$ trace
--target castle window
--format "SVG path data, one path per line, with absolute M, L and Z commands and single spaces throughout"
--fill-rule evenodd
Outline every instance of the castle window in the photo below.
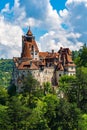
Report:
M 34 46 L 32 44 L 32 52 L 34 50 Z
M 35 52 L 35 55 L 37 55 L 37 52 Z

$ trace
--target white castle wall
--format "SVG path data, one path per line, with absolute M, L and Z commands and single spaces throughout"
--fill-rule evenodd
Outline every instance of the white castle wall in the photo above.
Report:
M 13 74 L 14 74 L 13 77 L 13 81 L 14 79 L 13 83 L 17 86 L 17 92 L 20 92 L 21 90 L 22 85 L 23 87 L 22 80 L 23 80 L 22 77 L 23 75 L 25 77 L 30 73 L 34 76 L 37 81 L 39 81 L 41 86 L 42 86 L 44 82 L 50 82 L 51 84 L 52 80 L 54 71 L 54 68 L 52 67 L 48 67 L 50 68 L 47 67 L 45 68 L 43 69 L 45 70 L 17 70 L 15 67 Z

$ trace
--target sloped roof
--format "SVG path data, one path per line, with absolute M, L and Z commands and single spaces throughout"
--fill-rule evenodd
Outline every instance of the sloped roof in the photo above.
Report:
M 29 26 L 28 33 L 27 31 L 26 35 L 31 36 L 33 35 L 30 29 L 30 28 Z
M 59 54 L 57 53 L 47 53 L 49 54 L 45 57 L 48 58 L 58 58 Z
M 59 71 L 57 70 L 61 71 L 64 71 L 64 69 L 63 65 L 59 62 L 57 65 L 56 70 Z
M 43 58 L 45 58 L 48 54 L 48 52 L 39 52 L 39 56 Z
M 19 64 L 18 69 L 20 70 L 21 69 L 26 70 L 24 69 L 34 70 L 38 70 L 39 69 L 38 66 L 36 66 L 33 62 L 28 60 L 29 61 L 23 61 Z
M 67 62 L 73 62 L 71 57 L 67 54 L 66 53 L 66 58 Z
M 58 58 L 59 54 L 57 53 L 45 52 L 39 52 L 39 56 L 43 58 L 47 58 L 45 59 L 50 58 Z
M 77 66 L 73 63 L 69 64 L 71 63 L 67 63 L 66 65 L 65 63 L 65 67 L 74 67 Z

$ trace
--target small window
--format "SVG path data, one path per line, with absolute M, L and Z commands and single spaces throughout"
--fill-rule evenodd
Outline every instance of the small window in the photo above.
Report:
M 33 52 L 30 54 L 33 55 Z
M 34 46 L 32 44 L 32 52 L 34 50 Z
M 61 74 L 59 74 L 59 77 L 61 77 Z
M 37 52 L 35 52 L 35 55 L 37 55 Z

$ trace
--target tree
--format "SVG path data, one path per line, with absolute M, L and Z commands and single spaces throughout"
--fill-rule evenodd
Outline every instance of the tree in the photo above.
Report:
M 7 110 L 7 106 L 1 105 L 0 103 L 0 130 L 11 130 L 10 121 Z
M 31 114 L 29 118 L 29 125 L 28 129 L 31 130 L 50 130 L 50 129 L 47 122 L 46 117 L 45 119 L 44 115 L 46 111 L 47 106 L 46 102 L 44 102 L 39 99 L 38 99 L 36 107 L 33 109 Z
M 83 114 L 79 121 L 79 129 L 82 130 L 87 130 L 87 114 Z
M 85 112 L 87 112 L 87 68 L 85 67 L 81 67 L 77 69 L 77 79 L 78 93 L 78 102 L 81 109 Z
M 10 125 L 12 129 L 13 130 L 28 130 L 27 127 L 27 119 L 30 114 L 30 109 L 23 104 L 22 105 L 22 100 L 21 102 L 20 98 L 21 100 L 20 95 L 16 96 L 13 96 L 9 99 L 7 112 L 8 114 L 8 116 L 10 120 Z
M 3 87 L 0 87 L 0 104 L 5 105 L 6 105 L 6 104 L 8 100 L 8 96 L 7 89 Z
M 80 109 L 78 109 L 76 104 L 73 104 L 66 101 L 68 100 L 66 100 L 62 98 L 62 100 L 61 98 L 58 106 L 57 104 L 56 113 L 56 118 L 55 122 L 58 122 L 58 128 L 60 128 L 62 130 L 77 130 L 78 128 L 78 121 L 80 117 L 80 112 L 81 114 Z
M 72 102 L 77 102 L 77 89 L 76 80 L 76 76 L 71 76 L 65 75 L 61 77 L 59 81 L 59 92 L 62 92 L 65 99 L 66 98 L 69 102 L 74 103 Z
M 29 105 L 31 102 L 31 96 L 33 92 L 34 91 L 40 88 L 40 85 L 38 81 L 30 74 L 28 76 L 24 78 L 23 85 L 22 89 L 23 87 L 23 92 L 21 92 L 25 95 L 29 96 Z
M 43 85 L 44 93 L 45 95 L 49 93 L 52 93 L 52 87 L 50 82 L 44 82 Z
M 53 130 L 58 130 L 58 119 L 56 122 L 56 109 L 58 104 L 59 106 L 59 100 L 57 96 L 58 95 L 51 94 L 47 94 L 47 95 L 43 97 L 43 102 L 45 102 L 47 104 L 46 111 L 44 115 L 44 117 L 47 121 L 47 123 L 50 129 Z
M 13 84 L 11 84 L 8 88 L 8 94 L 11 96 L 15 96 L 16 94 L 16 86 Z
M 80 50 L 77 52 L 79 53 L 77 58 L 75 58 L 75 62 L 77 66 L 81 67 L 82 66 L 87 67 L 87 47 L 85 43 Z

